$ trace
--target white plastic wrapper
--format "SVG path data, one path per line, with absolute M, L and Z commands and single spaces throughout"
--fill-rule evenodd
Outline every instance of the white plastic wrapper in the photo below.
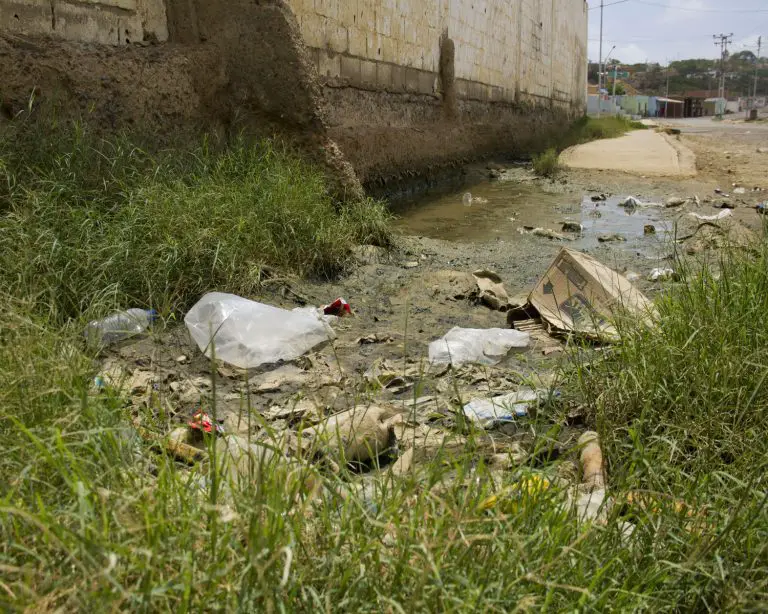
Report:
M 523 388 L 516 392 L 488 399 L 472 399 L 463 409 L 465 416 L 472 421 L 484 427 L 489 427 L 498 422 L 508 422 L 528 415 L 529 408 L 532 404 L 536 404 L 546 393 L 540 391 L 538 392 L 528 388 Z
M 250 369 L 266 364 L 295 360 L 319 344 L 335 339 L 335 334 L 328 323 L 336 318 L 324 315 L 320 309 L 310 308 L 287 310 L 249 300 L 235 295 L 223 293 L 208 293 L 186 314 L 185 323 L 192 337 L 200 349 L 210 358 L 214 344 L 216 358 L 240 368 Z
M 431 343 L 429 347 L 429 361 L 433 364 L 450 364 L 457 366 L 469 363 L 476 363 L 488 365 L 498 364 L 509 352 L 513 348 L 527 348 L 530 343 L 530 337 L 528 333 L 510 329 L 466 329 L 455 327 L 442 338 Z

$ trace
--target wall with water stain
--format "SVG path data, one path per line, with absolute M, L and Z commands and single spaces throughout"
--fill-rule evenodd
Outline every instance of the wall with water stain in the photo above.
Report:
M 371 187 L 439 173 L 477 157 L 538 151 L 576 115 L 584 113 L 586 98 L 587 7 L 585 0 L 259 0 L 0 0 L 0 110 L 9 118 L 25 107 L 33 90 L 38 98 L 59 96 L 71 112 L 82 111 L 110 130 L 139 126 L 159 134 L 186 129 L 230 134 L 243 129 L 286 134 L 337 172 Z

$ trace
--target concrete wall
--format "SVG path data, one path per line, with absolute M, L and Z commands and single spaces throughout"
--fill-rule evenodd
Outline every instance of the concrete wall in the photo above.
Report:
M 0 29 L 22 35 L 44 35 L 72 41 L 101 43 L 111 45 L 126 45 L 144 42 L 162 42 L 168 39 L 165 4 L 163 0 L 0 0 Z
M 0 107 L 8 117 L 24 107 L 33 88 L 42 99 L 62 90 L 70 111 L 87 110 L 92 118 L 111 129 L 138 126 L 161 135 L 189 127 L 229 134 L 242 129 L 285 134 L 347 181 L 352 177 L 370 187 L 419 176 L 430 176 L 480 156 L 533 152 L 548 144 L 570 119 L 586 110 L 587 8 L 585 0 L 235 0 L 0 0 Z M 177 83 L 185 94 L 156 95 L 173 90 Z
M 584 0 L 393 0 L 287 0 L 298 20 L 304 41 L 315 60 L 318 72 L 326 81 L 398 92 L 403 91 L 428 95 L 443 91 L 439 76 L 444 40 L 451 39 L 455 49 L 454 71 L 458 98 L 488 101 L 540 100 L 584 107 L 586 100 L 587 6 Z

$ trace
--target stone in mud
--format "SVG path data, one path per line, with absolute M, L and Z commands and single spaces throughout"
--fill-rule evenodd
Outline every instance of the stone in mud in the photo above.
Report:
M 579 234 L 583 232 L 583 227 L 580 223 L 574 222 L 565 222 L 562 227 L 562 231 L 565 232 L 577 233 Z
M 470 298 L 476 290 L 477 284 L 473 275 L 469 273 L 451 270 L 444 270 L 424 275 L 421 279 L 423 287 L 429 289 L 433 298 L 440 300 L 466 300 Z
M 622 235 L 618 233 L 613 233 L 611 234 L 598 236 L 598 240 L 600 243 L 613 242 L 625 242 L 627 239 Z
M 338 457 L 345 462 L 354 461 L 367 461 L 375 458 L 392 447 L 396 442 L 394 426 L 402 421 L 402 416 L 393 410 L 377 406 L 369 406 L 352 409 L 333 416 L 316 426 L 303 431 L 303 436 L 314 443 L 316 450 Z
M 647 235 L 652 235 L 656 234 L 656 229 L 654 225 L 644 225 L 644 234 Z
M 478 300 L 490 308 L 497 311 L 506 311 L 509 303 L 509 298 L 500 276 L 495 272 L 487 270 L 479 270 L 472 273 L 478 287 Z
M 383 264 L 389 261 L 389 252 L 384 248 L 371 245 L 362 245 L 360 246 L 356 246 L 352 251 L 354 259 L 361 265 L 372 265 Z
M 665 205 L 668 208 L 681 206 L 687 203 L 687 198 L 675 197 L 671 197 L 666 200 Z

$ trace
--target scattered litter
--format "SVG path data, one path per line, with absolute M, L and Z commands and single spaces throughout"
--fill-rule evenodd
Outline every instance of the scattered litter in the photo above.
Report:
M 420 262 L 416 261 L 409 261 L 402 264 L 403 268 L 408 269 L 413 269 L 418 267 Z
M 224 434 L 224 426 L 219 422 L 214 423 L 211 417 L 206 412 L 200 411 L 194 415 L 192 419 L 188 424 L 191 429 L 211 434 L 211 433 Z
M 174 360 L 179 364 L 185 364 L 189 362 L 189 358 L 185 355 L 180 355 Z
M 627 271 L 624 275 L 626 279 L 630 282 L 634 282 L 638 281 L 643 278 L 640 274 L 632 271 Z
M 344 298 L 337 298 L 335 301 L 323 308 L 324 315 L 328 315 L 340 317 L 344 317 L 346 315 L 352 315 L 352 311 L 350 306 Z
M 583 228 L 582 224 L 574 222 L 565 222 L 562 227 L 562 232 L 570 232 L 579 234 L 583 232 Z
M 468 192 L 463 194 L 462 201 L 465 207 L 469 207 L 475 204 L 486 204 L 490 201 L 483 197 L 473 197 L 471 193 Z
M 686 204 L 687 199 L 679 197 L 671 197 L 666 200 L 665 205 L 668 208 L 677 207 Z
M 655 235 L 656 233 L 656 227 L 653 225 L 649 224 L 644 226 L 644 235 Z
M 522 234 L 530 234 L 554 240 L 567 241 L 573 240 L 572 238 L 556 232 L 551 229 L 526 227 L 524 227 L 517 230 Z
M 622 235 L 618 233 L 613 233 L 611 234 L 598 236 L 598 240 L 600 243 L 613 242 L 626 242 L 627 239 Z
M 360 345 L 367 345 L 385 343 L 390 343 L 394 342 L 394 338 L 391 335 L 379 333 L 374 333 L 357 339 L 356 343 Z
M 530 335 L 516 330 L 504 329 L 468 329 L 455 327 L 442 338 L 429 344 L 429 361 L 433 364 L 449 364 L 456 366 L 468 363 L 476 363 L 490 365 L 498 364 L 512 348 L 527 348 L 530 343 Z
M 733 190 L 734 194 L 736 194 L 741 195 L 746 194 L 747 191 L 746 188 L 740 187 L 738 187 Z
M 670 268 L 656 268 L 649 274 L 648 279 L 649 281 L 654 282 L 674 280 L 677 276 L 674 270 Z
M 601 202 L 606 201 L 608 197 L 607 196 L 606 194 L 600 194 L 598 195 L 593 195 L 591 198 L 592 202 Z
M 606 485 L 603 457 L 598 434 L 593 431 L 587 431 L 579 438 L 578 443 L 581 448 L 580 459 L 583 475 L 581 484 L 583 489 L 590 491 L 600 489 L 604 489 Z
M 376 406 L 353 408 L 332 416 L 316 426 L 303 431 L 302 436 L 310 440 L 318 447 L 318 451 L 324 451 L 340 457 L 342 461 L 366 461 L 375 458 L 396 444 L 394 426 L 403 422 L 402 414 L 393 415 L 393 411 Z
M 652 303 L 623 276 L 587 254 L 563 248 L 529 297 L 529 302 L 541 315 L 544 320 L 556 329 L 579 333 L 603 339 L 616 339 L 617 331 L 612 321 L 619 310 L 648 321 L 653 311 Z
M 525 498 L 532 499 L 543 496 L 551 489 L 552 485 L 549 479 L 539 474 L 532 474 L 524 477 L 519 481 L 507 488 L 483 501 L 480 506 L 480 510 L 484 511 L 494 509 L 498 509 L 505 514 L 515 515 L 521 513 L 526 502 Z
M 765 202 L 757 205 L 756 206 L 756 211 L 760 214 L 765 215 L 768 210 L 768 201 Z
M 478 270 L 473 273 L 479 291 L 478 298 L 481 302 L 493 310 L 502 311 L 506 311 L 509 303 L 509 297 L 503 285 L 501 277 L 497 273 L 487 270 Z
M 232 294 L 211 293 L 204 296 L 186 315 L 185 323 L 193 339 L 206 356 L 210 357 L 215 353 L 216 357 L 236 367 L 248 369 L 271 363 L 294 360 L 321 343 L 335 339 L 335 334 L 328 323 L 329 316 L 324 316 L 321 309 L 309 308 L 295 309 L 291 311 L 249 300 Z
M 714 191 L 715 193 L 724 197 L 729 198 L 730 196 L 730 194 L 726 193 L 720 189 L 718 188 L 717 187 Z
M 726 209 L 715 215 L 709 216 L 703 215 L 693 212 L 689 213 L 690 216 L 700 221 L 709 221 L 709 222 L 722 220 L 732 215 L 733 211 L 729 209 Z
M 489 428 L 500 422 L 511 422 L 518 418 L 526 417 L 530 406 L 538 401 L 544 393 L 525 388 L 519 391 L 490 399 L 474 399 L 464 406 L 463 411 L 465 416 L 473 422 L 485 428 Z
M 158 315 L 156 311 L 137 308 L 133 308 L 125 311 L 115 313 L 103 319 L 90 322 L 86 327 L 85 332 L 86 341 L 89 347 L 94 348 L 104 347 L 118 342 L 142 333 L 149 329 L 150 325 L 157 319 Z

